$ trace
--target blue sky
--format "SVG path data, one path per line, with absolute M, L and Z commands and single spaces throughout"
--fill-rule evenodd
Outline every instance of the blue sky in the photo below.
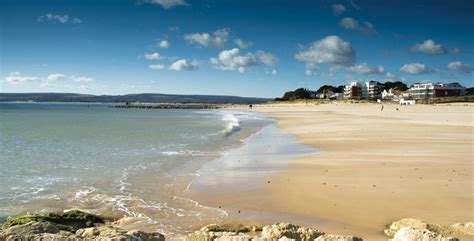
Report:
M 473 86 L 474 46 L 474 3 L 470 1 L 381 1 L 343 0 L 285 1 L 281 0 L 249 1 L 211 0 L 205 1 L 176 0 L 0 0 L 1 39 L 0 92 L 67 92 L 101 94 L 153 93 L 238 95 L 243 96 L 275 97 L 298 87 L 315 89 L 324 84 L 339 85 L 355 80 L 403 81 L 408 84 L 424 81 L 459 82 L 468 87 Z

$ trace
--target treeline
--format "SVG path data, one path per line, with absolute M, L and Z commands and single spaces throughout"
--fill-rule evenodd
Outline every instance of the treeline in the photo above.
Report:
M 299 88 L 293 91 L 289 91 L 284 93 L 284 95 L 280 98 L 274 99 L 277 101 L 283 101 L 301 99 L 310 99 L 317 98 L 318 95 L 322 94 L 326 94 L 331 92 L 334 93 L 343 93 L 345 86 L 343 85 L 336 86 L 328 85 L 322 85 L 319 89 L 315 91 L 304 88 Z M 398 81 L 394 82 L 388 82 L 382 83 L 378 82 L 379 85 L 383 85 L 385 90 L 394 89 L 392 90 L 404 91 L 408 89 L 408 87 L 405 83 Z

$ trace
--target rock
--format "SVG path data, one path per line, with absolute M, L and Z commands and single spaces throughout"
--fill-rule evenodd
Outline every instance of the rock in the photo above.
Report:
M 40 241 L 67 240 L 73 240 L 77 238 L 73 233 L 59 230 L 57 227 L 50 223 L 46 222 L 32 222 L 24 224 L 18 225 L 8 228 L 2 232 L 0 236 L 0 240 L 23 240 Z
M 62 213 L 45 213 L 30 215 L 22 215 L 9 217 L 2 226 L 3 230 L 13 226 L 24 224 L 31 222 L 48 222 L 54 225 L 59 229 L 67 231 L 75 232 L 76 230 L 81 228 L 92 227 L 96 224 L 104 224 L 104 219 L 92 214 L 87 213 L 77 210 L 72 210 Z
M 215 241 L 252 241 L 254 237 L 246 234 L 238 233 L 240 234 L 234 234 L 228 235 L 230 234 L 225 234 L 221 236 L 216 238 Z
M 385 229 L 384 232 L 387 236 L 393 237 L 398 230 L 404 227 L 410 227 L 418 229 L 426 229 L 427 227 L 427 223 L 417 219 L 407 218 L 405 218 L 398 221 L 393 222 L 390 226 L 389 229 Z
M 143 240 L 129 233 L 128 232 L 119 228 L 111 226 L 101 226 L 99 227 L 94 227 L 76 230 L 76 235 L 82 238 L 91 239 L 104 239 L 111 240 L 109 239 L 118 240 Z M 148 233 L 142 232 L 138 233 L 138 231 L 135 231 L 135 234 L 141 235 L 144 237 L 151 238 L 152 236 L 146 234 Z M 148 240 L 150 239 L 145 239 Z M 151 239 L 154 240 L 156 239 Z
M 208 225 L 202 228 L 201 227 L 201 231 L 225 232 L 239 232 L 243 233 L 250 232 L 254 232 L 261 231 L 260 227 L 254 225 L 250 226 L 246 226 L 242 224 L 238 223 L 228 223 L 224 224 L 214 224 Z
M 288 223 L 279 223 L 267 226 L 264 226 L 262 230 L 262 237 L 271 240 L 277 240 L 285 236 L 287 238 L 294 239 L 300 241 L 312 241 L 318 237 L 324 234 L 318 230 L 310 228 L 300 227 L 300 226 Z
M 130 230 L 132 231 L 128 231 L 127 234 L 132 236 L 142 241 L 165 241 L 165 236 L 160 233 L 157 232 L 149 233 L 137 230 Z
M 415 241 L 413 240 L 420 241 L 459 241 L 459 239 L 452 237 L 447 237 L 428 230 L 426 229 L 419 229 L 411 227 L 401 227 L 395 234 L 393 239 L 390 239 L 390 241 Z
M 280 241 L 297 241 L 294 239 L 288 238 L 285 236 L 282 237 L 277 240 Z
M 359 237 L 353 236 L 338 235 L 330 234 L 325 234 L 321 236 L 320 236 L 313 241 L 363 241 L 363 239 Z
M 122 229 L 116 227 L 110 226 L 102 226 L 98 227 L 94 227 L 76 230 L 76 235 L 82 238 L 91 239 L 104 239 L 111 240 L 109 239 L 118 240 L 130 240 L 151 241 L 164 241 L 165 237 L 161 234 L 156 232 L 150 233 L 145 232 L 137 230 L 126 231 Z
M 60 230 L 54 225 L 48 222 L 30 222 L 25 224 L 17 225 L 8 228 L 3 231 L 5 237 L 14 236 L 26 236 L 30 235 L 46 233 L 55 234 L 60 232 Z
M 185 237 L 185 241 L 211 241 L 216 239 L 222 236 L 226 236 L 228 237 L 236 235 L 238 235 L 237 233 L 233 232 L 223 232 L 205 231 L 207 227 L 203 227 L 204 230 L 200 230 L 190 234 Z
M 92 227 L 90 228 L 86 228 L 77 230 L 75 234 L 81 237 L 94 237 L 100 235 L 100 231 L 96 227 Z
M 398 221 L 393 222 L 388 229 L 384 230 L 385 234 L 391 237 L 393 237 L 395 233 L 399 230 L 404 227 L 409 227 L 417 229 L 425 229 L 434 232 L 438 234 L 447 235 L 460 235 L 458 234 L 467 235 L 474 235 L 474 222 L 463 223 L 459 223 L 448 226 L 446 226 L 435 224 L 430 224 L 420 220 L 416 219 L 409 218 L 405 218 Z
M 470 235 L 474 235 L 474 222 L 469 222 L 465 223 L 457 223 L 450 226 L 451 231 L 452 229 L 452 234 L 459 234 Z
M 90 240 L 119 240 L 136 241 L 140 240 L 147 241 L 164 241 L 165 237 L 161 234 L 156 232 L 151 233 L 135 230 L 128 231 L 109 225 L 95 226 L 99 224 L 104 223 L 103 219 L 97 216 L 79 211 L 71 211 L 60 214 L 52 213 L 48 213 L 33 215 L 29 215 L 15 216 L 8 219 L 2 226 L 0 230 L 0 240 L 39 240 L 43 241 L 62 240 L 79 240 L 83 239 Z

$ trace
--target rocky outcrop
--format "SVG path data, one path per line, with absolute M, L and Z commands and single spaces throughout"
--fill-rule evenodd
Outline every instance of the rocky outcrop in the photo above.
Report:
M 75 210 L 63 213 L 48 213 L 32 215 L 15 216 L 6 220 L 0 231 L 0 240 L 39 240 L 43 241 L 64 240 L 124 240 L 137 241 L 141 240 L 146 241 L 164 241 L 165 237 L 161 234 L 156 232 L 150 233 L 137 230 L 127 231 L 119 228 L 104 224 L 104 219 L 94 215 Z
M 320 236 L 313 241 L 363 241 L 363 239 L 359 237 L 353 236 L 336 235 L 332 234 L 325 234 L 321 236 Z
M 443 235 L 430 231 L 426 229 L 420 229 L 409 227 L 402 227 L 395 233 L 393 239 L 390 239 L 390 241 L 415 241 L 413 240 L 420 241 L 459 241 L 459 239 L 452 237 L 443 236 Z
M 384 233 L 388 236 L 393 237 L 397 231 L 405 227 L 407 227 L 422 230 L 427 230 L 438 234 L 445 235 L 474 235 L 474 222 L 463 223 L 459 223 L 448 226 L 427 223 L 421 220 L 409 218 L 405 218 L 394 222 L 389 226 L 389 228 L 384 230 Z
M 362 241 L 362 238 L 351 236 L 346 236 L 329 234 L 325 234 L 316 229 L 303 227 L 288 223 L 278 223 L 271 225 L 265 226 L 261 229 L 256 226 L 247 226 L 235 224 L 211 225 L 204 227 L 200 230 L 186 236 L 185 240 L 188 241 Z
M 94 227 L 82 229 L 77 230 L 75 234 L 80 238 L 91 239 L 96 239 L 119 240 L 133 240 L 154 241 L 164 241 L 165 237 L 159 233 L 147 233 L 142 231 L 136 230 L 127 231 L 111 226 L 101 226 L 99 227 Z
M 104 219 L 95 215 L 84 212 L 77 210 L 66 211 L 68 212 L 58 213 L 45 213 L 30 215 L 21 215 L 9 217 L 2 225 L 2 229 L 6 229 L 10 227 L 24 224 L 28 223 L 33 222 L 43 223 L 48 222 L 52 224 L 59 229 L 62 230 L 73 232 L 81 228 L 92 227 L 98 224 L 102 224 L 106 221 Z
M 292 224 L 288 223 L 279 223 L 263 227 L 262 230 L 261 236 L 270 240 L 277 240 L 280 238 L 284 237 L 297 240 L 306 241 L 312 241 L 318 237 L 325 234 L 316 229 L 307 228 Z
M 459 234 L 470 235 L 474 235 L 474 222 L 469 222 L 465 223 L 458 223 L 450 225 L 449 228 L 451 230 L 452 234 Z

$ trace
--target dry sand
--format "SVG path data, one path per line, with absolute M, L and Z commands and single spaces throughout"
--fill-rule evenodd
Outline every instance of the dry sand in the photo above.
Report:
M 290 212 L 300 213 L 336 221 L 365 229 L 371 229 L 375 233 L 384 229 L 385 225 L 395 220 L 406 217 L 418 218 L 432 223 L 449 224 L 474 220 L 473 207 L 474 203 L 473 194 L 474 106 L 430 106 L 424 105 L 406 106 L 390 105 L 381 110 L 380 105 L 370 104 L 328 104 L 307 106 L 261 106 L 258 110 L 279 120 L 278 126 L 296 135 L 301 142 L 321 149 L 322 153 L 294 160 L 291 164 L 299 169 L 274 176 L 270 188 L 281 209 Z M 331 231 L 340 232 L 342 228 L 335 226 Z
M 386 225 L 401 218 L 411 217 L 438 224 L 449 224 L 474 220 L 473 206 L 474 202 L 473 190 L 474 106 L 455 105 L 435 106 L 422 105 L 408 106 L 386 105 L 382 112 L 380 104 L 330 104 L 318 105 L 306 104 L 259 105 L 253 108 L 278 120 L 278 126 L 295 135 L 301 143 L 318 148 L 320 152 L 293 160 L 285 171 L 270 175 L 264 185 L 255 185 L 251 182 L 264 180 L 247 180 L 247 185 L 237 185 L 232 188 L 216 189 L 196 199 L 204 204 L 216 207 L 222 205 L 230 212 L 229 220 L 266 222 L 283 221 L 315 226 L 326 232 L 360 235 L 367 240 L 387 240 L 382 231 Z M 237 214 L 237 209 L 250 214 L 246 216 Z

